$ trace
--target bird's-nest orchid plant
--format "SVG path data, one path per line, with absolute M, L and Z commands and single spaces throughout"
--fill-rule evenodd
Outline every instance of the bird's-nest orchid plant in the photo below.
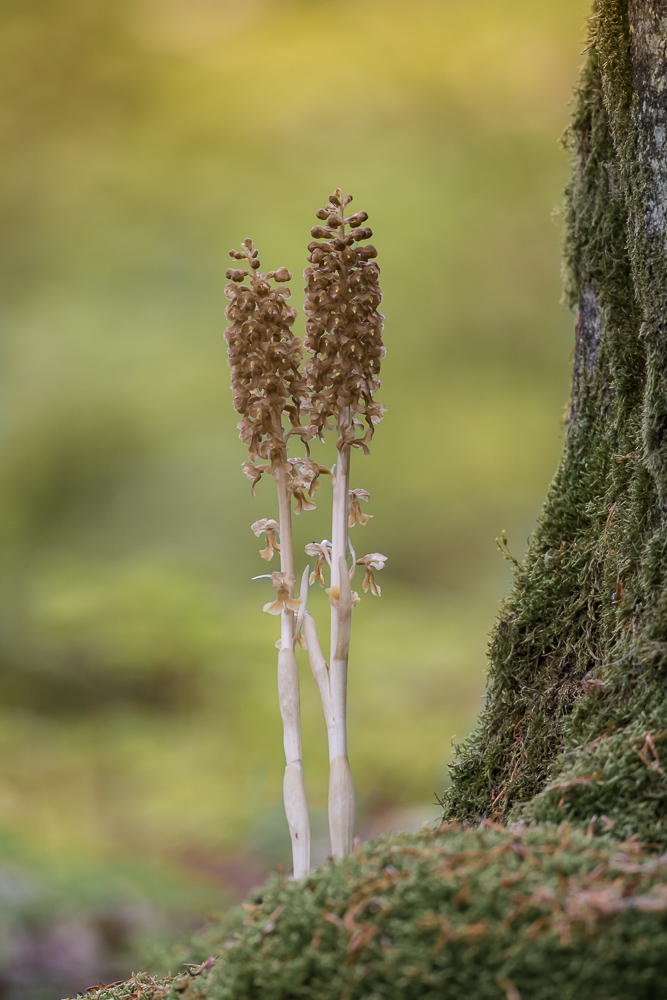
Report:
M 298 312 L 288 304 L 290 273 L 285 267 L 261 274 L 258 253 L 250 239 L 243 240 L 242 249 L 229 251 L 239 266 L 227 270 L 227 339 L 235 410 L 241 415 L 238 431 L 250 454 L 243 469 L 252 482 L 252 492 L 262 475 L 272 475 L 277 485 L 278 519 L 263 518 L 253 523 L 252 531 L 266 542 L 259 555 L 269 563 L 277 551 L 281 569 L 269 575 L 277 594 L 263 609 L 281 620 L 278 660 L 278 687 L 286 762 L 283 791 L 292 844 L 294 878 L 302 878 L 310 869 L 310 828 L 303 780 L 299 683 L 295 645 L 305 647 L 321 697 L 327 728 L 330 760 L 329 823 L 332 856 L 340 859 L 353 849 L 354 793 L 347 751 L 346 711 L 348 662 L 352 611 L 360 598 L 351 585 L 357 566 L 365 567 L 362 591 L 381 596 L 374 574 L 383 568 L 387 557 L 375 552 L 358 558 L 347 534 L 355 524 L 365 525 L 372 517 L 360 509 L 370 496 L 364 489 L 350 489 L 350 458 L 353 447 L 367 450 L 384 408 L 374 399 L 385 350 L 382 341 L 383 317 L 378 310 L 381 300 L 376 248 L 366 242 L 372 235 L 365 211 L 345 216 L 352 197 L 336 190 L 316 215 L 321 224 L 313 227 L 306 270 L 305 333 L 304 343 L 291 332 Z M 309 543 L 304 552 L 315 559 L 313 571 L 306 565 L 296 597 L 290 514 L 315 509 L 314 494 L 324 476 L 332 482 L 331 540 Z M 329 663 L 323 656 L 315 619 L 306 606 L 309 585 L 316 582 L 326 590 L 331 610 Z M 311 459 L 310 442 L 336 430 L 336 462 L 330 470 Z M 304 449 L 303 457 L 290 457 L 288 451 L 296 441 Z

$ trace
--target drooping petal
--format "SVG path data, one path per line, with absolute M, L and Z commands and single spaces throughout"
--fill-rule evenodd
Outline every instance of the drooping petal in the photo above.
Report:
M 368 502 L 370 498 L 368 491 L 361 489 L 349 490 L 349 511 L 348 526 L 353 527 L 355 523 L 359 522 L 362 526 L 366 524 L 372 519 L 373 515 L 366 514 L 361 511 L 360 505 L 360 501 Z
M 304 490 L 300 488 L 296 488 L 291 490 L 296 502 L 294 513 L 298 515 L 304 510 L 308 511 L 316 509 L 316 504 L 312 501 Z
M 261 478 L 263 473 L 261 469 L 254 465 L 254 463 L 250 461 L 246 461 L 241 465 L 245 474 L 251 481 L 251 491 L 254 498 L 255 494 L 255 488 L 257 483 Z
M 324 587 L 325 582 L 323 572 L 324 566 L 330 559 L 330 554 L 331 544 L 326 538 L 320 543 L 314 542 L 306 544 L 305 549 L 306 554 L 317 558 L 314 570 L 310 575 L 309 581 L 311 585 L 317 580 L 320 586 Z
M 375 580 L 373 570 L 369 565 L 365 565 L 365 574 L 362 586 L 363 591 L 366 592 L 370 589 L 372 595 L 377 597 L 381 596 L 381 589 Z
M 363 591 L 367 592 L 370 588 L 371 594 L 378 597 L 381 596 L 381 587 L 375 582 L 374 571 L 378 571 L 383 570 L 387 557 L 380 553 L 370 553 L 357 560 L 357 565 L 364 565 L 365 569 L 365 575 L 362 584 Z
M 263 606 L 263 610 L 268 613 L 275 615 L 281 614 L 283 610 L 298 611 L 303 602 L 302 598 L 295 598 L 290 596 L 289 590 L 289 586 L 284 573 L 281 571 L 275 571 L 271 576 L 273 586 L 277 588 L 276 598 L 273 602 L 269 602 Z
M 272 559 L 274 550 L 280 551 L 280 546 L 277 541 L 276 534 L 279 530 L 279 524 L 273 519 L 262 518 L 255 522 L 251 525 L 251 529 L 258 538 L 264 532 L 267 545 L 265 549 L 259 551 L 260 556 L 268 562 Z
M 317 580 L 320 586 L 324 588 L 325 581 L 323 573 L 323 569 L 326 562 L 325 557 L 321 554 L 319 554 L 314 569 L 310 575 L 309 582 L 311 585 Z

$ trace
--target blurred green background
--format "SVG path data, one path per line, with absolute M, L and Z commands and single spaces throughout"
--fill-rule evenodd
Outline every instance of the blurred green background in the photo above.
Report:
M 336 185 L 354 193 L 354 207 L 368 210 L 382 270 L 387 353 L 379 399 L 389 408 L 367 459 L 355 453 L 352 485 L 370 490 L 372 523 L 354 529 L 357 549 L 388 554 L 381 601 L 367 597 L 355 612 L 350 681 L 350 747 L 362 836 L 435 818 L 452 746 L 472 725 L 483 693 L 486 637 L 511 576 L 493 541 L 503 528 L 519 557 L 563 446 L 561 419 L 569 388 L 573 319 L 560 307 L 558 207 L 569 164 L 559 144 L 579 63 L 588 0 L 127 0 L 0 0 L 0 345 L 0 995 L 54 997 L 127 972 L 210 908 L 222 908 L 290 856 L 281 804 L 282 746 L 275 682 L 276 620 L 260 613 L 268 590 L 249 523 L 278 513 L 268 483 L 251 499 L 232 407 L 223 335 L 227 249 L 252 235 L 266 269 L 286 265 L 295 273 L 293 305 L 302 305 L 300 274 L 315 212 Z M 319 858 L 326 854 L 326 737 L 314 685 L 302 660 L 306 777 Z M 296 520 L 297 546 L 327 535 L 325 486 L 317 510 Z

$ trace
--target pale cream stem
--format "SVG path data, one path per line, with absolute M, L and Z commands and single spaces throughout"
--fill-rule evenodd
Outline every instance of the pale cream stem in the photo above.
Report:
M 285 810 L 291 837 L 294 875 L 295 880 L 305 877 L 310 872 L 310 827 L 304 786 L 300 723 L 300 701 L 298 669 L 294 652 L 294 612 L 284 608 L 281 614 L 281 635 L 278 662 L 278 686 L 280 709 L 283 722 L 285 756 L 286 760 L 283 788 Z M 290 596 L 294 596 L 294 580 L 291 523 L 291 508 L 287 473 L 279 470 L 276 476 L 279 504 L 280 546 L 281 571 L 288 586 Z
M 332 855 L 338 859 L 350 853 L 353 845 L 354 793 L 347 753 L 346 711 L 349 638 L 351 622 L 351 592 L 347 566 L 349 499 L 350 445 L 344 444 L 338 449 L 335 478 L 333 488 L 331 585 L 339 591 L 338 607 L 331 608 L 331 658 L 330 677 L 332 726 L 329 732 L 330 776 L 329 789 L 329 823 Z M 337 426 L 339 437 L 344 439 L 348 436 L 352 418 L 350 408 L 341 409 Z

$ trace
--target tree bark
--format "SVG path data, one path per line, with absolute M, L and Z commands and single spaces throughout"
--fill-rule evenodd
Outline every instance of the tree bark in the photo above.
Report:
M 573 158 L 572 179 L 566 191 L 565 295 L 577 315 L 571 404 L 564 453 L 524 561 L 494 632 L 486 706 L 475 732 L 458 748 L 445 808 L 449 817 L 571 821 L 667 845 L 667 216 L 667 0 L 597 0 L 591 18 L 587 59 L 578 85 L 568 142 Z

